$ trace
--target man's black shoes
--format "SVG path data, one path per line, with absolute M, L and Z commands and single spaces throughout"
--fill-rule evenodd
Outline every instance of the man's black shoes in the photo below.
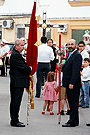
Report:
M 70 110 L 68 110 L 66 114 L 66 115 L 70 115 Z
M 82 106 L 82 108 L 89 108 L 89 106 Z
M 72 125 L 68 123 L 66 124 L 61 126 L 64 127 L 75 127 L 75 125 Z
M 90 126 L 90 123 L 86 123 L 87 126 Z
M 25 127 L 25 125 L 21 122 L 13 122 L 15 123 L 11 122 L 10 121 L 10 125 L 14 127 Z
M 24 124 L 23 122 L 18 121 L 19 123 Z
M 82 105 L 79 105 L 79 107 L 82 107 Z
M 34 97 L 39 98 L 41 97 L 36 95 L 36 96 Z

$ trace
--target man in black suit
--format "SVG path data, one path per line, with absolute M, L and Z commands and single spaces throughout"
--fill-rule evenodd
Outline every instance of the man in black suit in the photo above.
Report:
M 56 53 L 56 49 L 53 45 L 53 40 L 52 39 L 48 39 L 47 41 L 47 45 L 51 47 L 53 50 L 54 56 L 54 60 L 50 61 L 51 69 L 51 71 L 55 72 L 56 66 L 56 65 L 58 62 L 57 54 Z
M 31 71 L 31 67 L 28 66 L 25 61 L 21 54 L 24 48 L 24 43 L 21 39 L 17 39 L 15 42 L 15 48 L 12 53 L 10 59 L 10 92 L 11 96 L 10 111 L 11 123 L 10 121 L 11 126 L 21 127 L 25 127 L 25 125 L 19 121 L 19 111 L 21 102 L 24 89 L 25 88 L 29 88 L 29 75 Z
M 70 52 L 66 62 L 64 66 L 62 67 L 63 75 L 63 86 L 66 87 L 66 90 L 69 103 L 70 107 L 70 120 L 64 125 L 61 126 L 64 127 L 74 127 L 79 125 L 78 107 L 79 99 L 80 90 L 81 84 L 80 72 L 82 63 L 82 57 L 81 55 L 76 48 L 76 41 L 73 39 L 72 39 L 68 41 L 68 48 Z

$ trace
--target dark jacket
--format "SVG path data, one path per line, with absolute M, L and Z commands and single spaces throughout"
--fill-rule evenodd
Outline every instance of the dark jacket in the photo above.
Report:
M 56 59 L 57 55 L 56 52 L 56 48 L 52 46 L 50 47 L 53 49 L 54 57 L 55 57 L 53 61 L 50 62 L 51 66 L 51 71 L 55 72 L 56 66 L 57 61 L 58 63 L 58 59 Z
M 80 74 L 82 62 L 82 57 L 80 53 L 76 50 L 66 62 L 64 66 L 62 67 L 63 77 L 63 85 L 64 87 L 68 87 L 70 83 L 71 84 L 72 84 L 77 87 L 81 87 L 81 79 Z
M 31 69 L 26 63 L 24 59 L 20 53 L 21 52 L 16 51 L 18 50 L 13 50 L 13 51 L 10 58 L 10 77 L 11 81 L 10 79 L 11 83 L 11 86 L 14 87 L 19 87 L 28 88 L 29 86 L 29 75 L 31 71 Z

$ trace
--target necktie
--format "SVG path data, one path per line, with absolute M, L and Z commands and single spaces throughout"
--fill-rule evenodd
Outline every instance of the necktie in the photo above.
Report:
M 68 55 L 67 62 L 70 57 L 72 53 L 69 53 L 69 57 Z

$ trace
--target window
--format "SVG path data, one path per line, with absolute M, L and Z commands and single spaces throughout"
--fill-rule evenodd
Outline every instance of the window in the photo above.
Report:
M 86 33 L 84 32 L 88 29 L 72 29 L 72 37 L 71 38 L 76 40 L 77 44 L 78 44 L 79 41 L 83 41 L 84 40 L 83 35 Z M 90 32 L 90 29 L 87 30 Z
M 49 29 L 48 33 L 47 30 L 49 28 L 46 28 L 46 35 L 47 39 L 51 39 L 51 29 Z
M 20 38 L 25 37 L 25 27 L 24 29 L 23 25 L 17 25 L 17 38 Z

